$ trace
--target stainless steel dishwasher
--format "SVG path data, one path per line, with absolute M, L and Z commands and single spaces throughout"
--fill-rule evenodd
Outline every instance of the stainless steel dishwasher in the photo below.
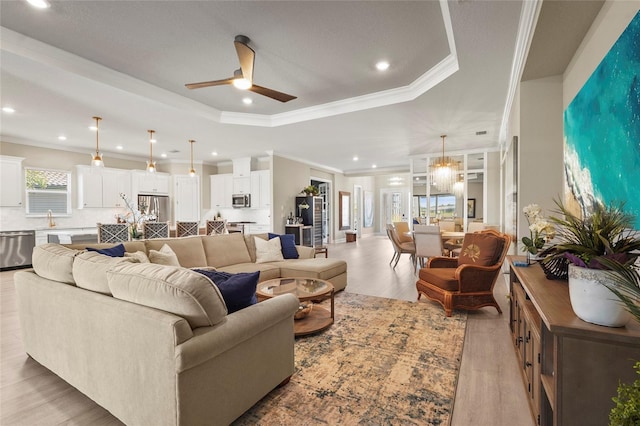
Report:
M 22 231 L 4 231 L 0 232 L 0 270 L 11 269 L 26 267 L 31 267 L 32 261 L 32 253 L 35 246 L 35 230 L 24 230 Z

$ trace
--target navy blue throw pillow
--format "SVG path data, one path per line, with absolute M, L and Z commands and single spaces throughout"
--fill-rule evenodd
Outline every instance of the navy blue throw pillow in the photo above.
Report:
M 299 257 L 295 244 L 295 236 L 292 234 L 284 234 L 280 235 L 278 234 L 268 233 L 268 238 L 271 239 L 278 237 L 280 238 L 282 255 L 284 259 L 298 259 Z
M 98 249 L 89 247 L 85 248 L 89 251 L 94 251 L 99 253 L 105 255 L 112 257 L 124 257 L 125 252 L 125 248 L 123 244 L 120 244 L 110 248 Z
M 256 288 L 259 278 L 260 272 L 244 273 L 233 274 L 225 272 L 210 270 L 194 269 L 194 271 L 203 274 L 213 281 L 218 288 L 225 302 L 229 314 L 237 311 L 257 303 Z

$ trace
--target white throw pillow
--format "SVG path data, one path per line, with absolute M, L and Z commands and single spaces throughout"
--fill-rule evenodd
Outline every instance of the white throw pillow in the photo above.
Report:
M 144 251 L 137 251 L 132 253 L 126 252 L 125 252 L 124 256 L 128 258 L 132 258 L 133 259 L 139 263 L 150 263 L 150 261 L 148 257 Z
M 256 248 L 256 263 L 264 263 L 269 262 L 280 261 L 284 260 L 281 249 L 281 244 L 279 238 L 274 238 L 268 241 L 263 239 L 259 237 L 254 237 L 254 240 Z
M 155 250 L 149 250 L 149 259 L 151 263 L 153 263 L 168 266 L 181 266 L 175 253 L 167 244 L 164 244 L 159 251 Z

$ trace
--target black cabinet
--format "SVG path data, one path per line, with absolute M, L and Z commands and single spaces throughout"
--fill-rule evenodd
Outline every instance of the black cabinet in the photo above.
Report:
M 322 246 L 323 237 L 322 232 L 323 218 L 322 197 L 310 196 L 298 196 L 296 199 L 296 208 L 300 217 L 302 218 L 302 224 L 306 226 L 311 226 L 311 246 L 316 247 Z

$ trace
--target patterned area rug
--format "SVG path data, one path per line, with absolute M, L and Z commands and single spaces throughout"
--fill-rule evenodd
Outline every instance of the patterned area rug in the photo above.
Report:
M 234 425 L 266 425 L 367 424 L 446 425 L 450 423 L 466 327 L 466 314 L 455 310 L 452 317 L 446 318 L 442 307 L 432 303 L 416 303 L 340 292 L 335 298 L 336 322 L 322 333 L 295 339 L 295 372 L 288 384 L 271 392 L 236 421 Z

